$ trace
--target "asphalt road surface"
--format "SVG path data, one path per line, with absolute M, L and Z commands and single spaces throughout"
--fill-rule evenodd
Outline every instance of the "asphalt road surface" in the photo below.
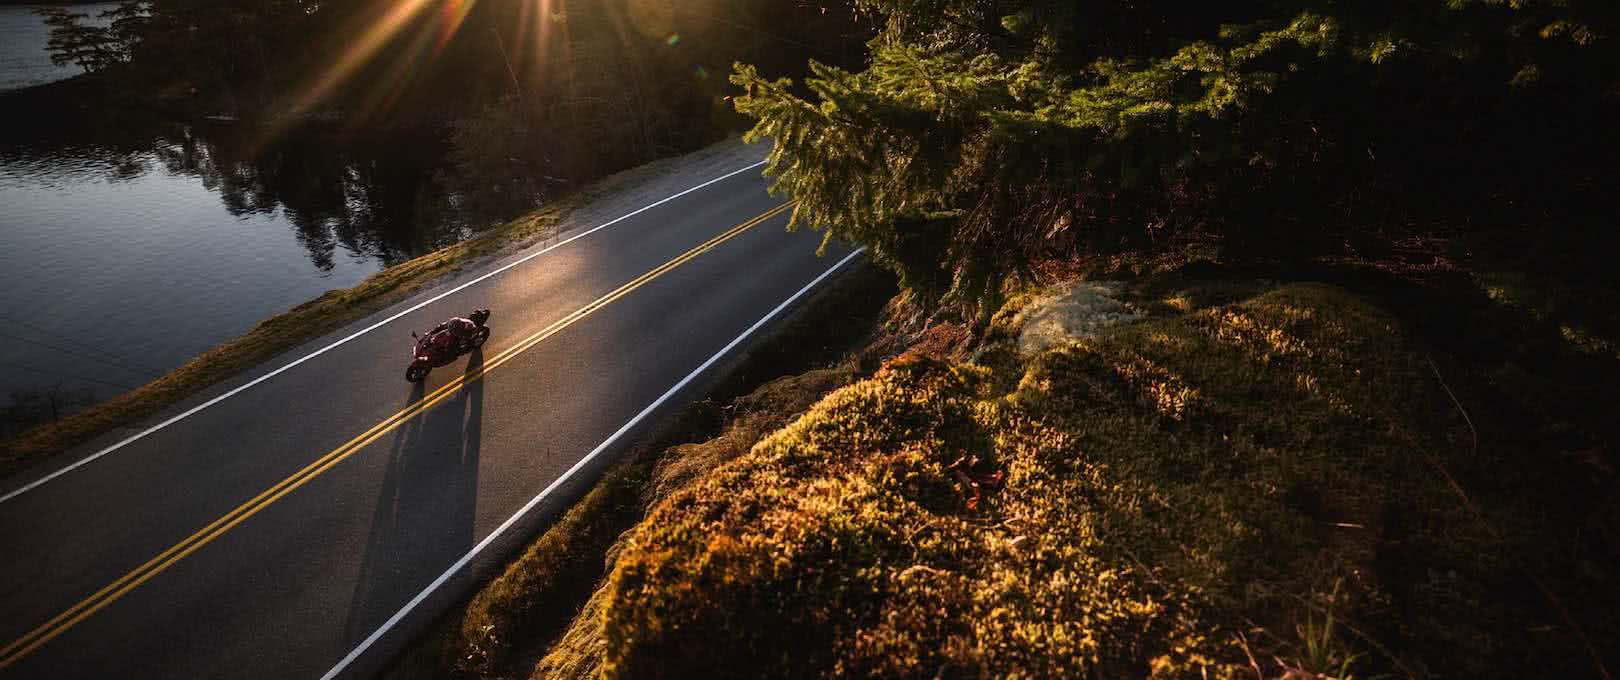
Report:
M 366 676 L 520 545 L 523 539 L 659 416 L 692 400 L 704 379 L 832 273 L 859 256 L 842 247 L 817 258 L 818 233 L 786 233 L 783 200 L 769 197 L 756 165 L 650 199 L 635 213 L 602 226 L 584 225 L 560 242 L 498 262 L 290 352 L 145 424 L 0 484 L 0 678 L 301 678 Z M 491 308 L 493 336 L 481 351 L 432 372 L 424 385 L 404 381 L 412 331 L 479 307 Z

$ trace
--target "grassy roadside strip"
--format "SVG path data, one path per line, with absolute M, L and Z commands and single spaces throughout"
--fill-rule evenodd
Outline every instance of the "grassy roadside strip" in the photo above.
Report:
M 477 237 L 384 269 L 349 289 L 333 290 L 262 322 L 242 336 L 211 349 L 156 380 L 56 422 L 41 425 L 0 443 L 0 477 L 121 427 L 132 425 L 194 394 L 288 350 L 390 306 L 429 285 L 482 259 L 518 250 L 557 235 L 571 213 L 601 195 L 624 188 L 668 166 L 668 158 L 612 175 L 535 211 L 487 231 Z
M 606 572 L 605 566 L 619 536 L 642 519 L 651 500 L 717 464 L 746 452 L 761 436 L 777 429 L 831 391 L 872 372 L 888 346 L 872 340 L 880 333 L 886 304 L 895 294 L 893 278 L 867 263 L 835 279 L 776 330 L 721 372 L 705 398 L 665 421 L 480 591 L 436 623 L 429 633 L 394 660 L 387 678 L 468 677 L 486 678 L 523 677 L 580 610 Z
M 542 209 L 475 238 L 388 268 L 347 289 L 333 291 L 259 323 L 248 333 L 199 355 L 181 367 L 145 385 L 62 420 L 36 427 L 4 443 L 0 453 L 0 473 L 5 473 L 151 415 L 207 387 L 250 368 L 282 352 L 333 331 L 349 323 L 391 305 L 446 274 L 453 273 L 475 259 L 501 251 L 508 244 L 522 242 L 548 234 L 568 211 L 565 206 Z

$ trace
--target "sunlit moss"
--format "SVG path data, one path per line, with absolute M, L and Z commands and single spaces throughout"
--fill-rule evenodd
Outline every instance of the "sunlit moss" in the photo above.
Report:
M 873 379 L 839 390 L 743 456 L 683 485 L 627 537 L 607 584 L 588 605 L 591 633 L 567 637 L 566 667 L 616 677 L 978 675 L 1048 677 L 1143 675 L 1217 677 L 1250 673 L 1246 644 L 1273 658 L 1350 660 L 1355 640 L 1303 640 L 1295 630 L 1321 631 L 1323 592 L 1341 618 L 1378 610 L 1392 597 L 1377 575 L 1387 517 L 1396 512 L 1421 529 L 1403 534 L 1404 558 L 1421 559 L 1474 589 L 1504 566 L 1474 559 L 1490 542 L 1449 500 L 1425 463 L 1449 455 L 1438 433 L 1447 419 L 1391 318 L 1339 290 L 1293 285 L 1248 301 L 1124 328 L 1094 340 L 1063 345 L 1030 360 L 1020 380 L 1005 384 L 989 369 L 913 358 L 892 364 Z M 1455 659 L 1486 634 L 1449 621 L 1444 638 L 1432 624 L 1399 626 L 1438 658 Z M 1245 643 L 1255 625 L 1275 632 Z
M 1576 327 L 1566 323 L 1560 325 L 1560 332 L 1563 338 L 1578 350 L 1586 354 L 1599 355 L 1610 355 L 1620 360 L 1620 350 L 1613 341 L 1595 334 L 1587 329 Z

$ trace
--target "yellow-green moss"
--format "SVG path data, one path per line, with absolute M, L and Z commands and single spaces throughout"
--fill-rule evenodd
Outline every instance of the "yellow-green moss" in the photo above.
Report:
M 1508 661 L 1500 611 L 1483 594 L 1511 577 L 1504 547 L 1467 512 L 1438 474 L 1458 450 L 1443 437 L 1452 416 L 1392 318 L 1349 294 L 1325 286 L 1292 285 L 1249 300 L 1128 327 L 1096 340 L 1062 346 L 1033 359 L 1010 394 L 988 369 L 914 358 L 890 364 L 874 378 L 840 390 L 736 460 L 682 485 L 625 538 L 611 576 L 536 675 L 629 677 L 982 676 L 1012 677 L 1223 676 L 1250 674 L 1252 657 L 1280 675 L 1279 661 L 1311 671 L 1424 668 L 1502 674 Z M 1386 584 L 1386 575 L 1439 573 L 1433 588 Z
M 825 287 L 726 370 L 727 377 L 709 389 L 708 397 L 658 425 L 649 439 L 607 472 L 601 481 L 467 603 L 454 612 L 394 665 L 392 678 L 459 676 L 504 679 L 529 669 L 535 654 L 551 650 L 535 672 L 540 677 L 592 677 L 602 654 L 577 652 L 600 645 L 600 628 L 592 625 L 601 600 L 591 597 L 606 568 L 613 564 L 620 535 L 644 517 L 648 508 L 719 466 L 746 453 L 761 437 L 784 426 L 829 392 L 871 372 L 888 349 L 887 334 L 877 331 L 894 295 L 893 278 L 879 269 L 863 266 L 849 271 Z

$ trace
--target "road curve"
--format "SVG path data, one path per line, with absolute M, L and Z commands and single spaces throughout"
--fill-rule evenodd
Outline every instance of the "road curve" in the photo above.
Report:
M 207 405 L 110 451 L 127 433 L 0 484 L 0 612 L 0 678 L 216 678 L 363 677 L 517 548 L 525 537 L 660 414 L 689 400 L 711 370 L 857 254 L 838 246 L 817 258 L 817 234 L 785 232 L 788 211 L 766 193 L 758 169 L 749 169 L 683 194 L 668 179 L 636 212 L 549 248 L 506 259 L 494 276 L 468 275 L 296 350 L 159 416 L 144 428 Z M 413 330 L 476 307 L 491 307 L 493 336 L 481 352 L 434 371 L 423 386 L 402 380 Z M 50 474 L 100 451 L 107 453 L 55 477 Z

